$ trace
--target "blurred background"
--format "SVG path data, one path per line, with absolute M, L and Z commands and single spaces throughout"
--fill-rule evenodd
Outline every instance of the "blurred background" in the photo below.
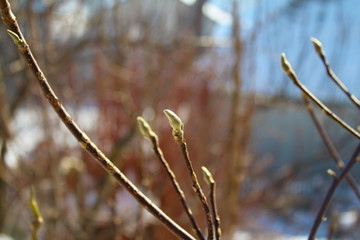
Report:
M 185 135 L 193 165 L 206 194 L 210 191 L 202 179 L 200 167 L 204 165 L 212 172 L 217 183 L 217 200 L 224 239 L 275 239 L 307 236 L 320 205 L 332 181 L 325 171 L 329 168 L 338 171 L 316 130 L 301 100 L 299 91 L 282 72 L 280 66 L 280 54 L 285 52 L 299 78 L 310 90 L 353 127 L 358 125 L 359 114 L 338 88 L 327 77 L 322 63 L 312 48 L 310 37 L 316 37 L 322 42 L 333 70 L 356 97 L 360 95 L 358 80 L 360 65 L 359 2 L 355 0 L 225 0 L 107 0 L 103 1 L 75 0 L 11 0 L 11 5 L 28 43 L 54 90 L 81 128 L 130 179 L 174 220 L 190 232 L 190 225 L 171 184 L 151 149 L 151 144 L 138 133 L 136 117 L 143 116 L 158 135 L 165 156 L 179 180 L 201 229 L 206 233 L 206 226 L 203 210 L 191 187 L 191 181 L 179 148 L 173 140 L 168 122 L 162 111 L 169 108 L 177 113 L 185 123 Z M 5 27 L 0 24 L 0 236 L 16 239 L 31 239 L 29 221 L 33 218 L 28 204 L 31 186 L 35 187 L 39 208 L 45 220 L 39 234 L 41 239 L 174 239 L 173 235 L 137 204 L 125 190 L 112 180 L 90 155 L 82 150 L 45 101 L 33 77 L 7 33 Z M 325 238 L 332 234 L 340 239 L 356 239 L 359 233 L 359 202 L 345 181 L 337 191 L 328 211 L 327 220 L 320 228 L 319 236 Z M 348 161 L 357 141 L 315 108 L 317 115 L 344 161 Z M 360 177 L 360 167 L 355 167 L 352 173 L 356 180 Z

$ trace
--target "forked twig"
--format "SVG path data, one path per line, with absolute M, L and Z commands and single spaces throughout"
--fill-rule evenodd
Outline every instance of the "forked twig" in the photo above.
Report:
M 330 154 L 333 158 L 339 170 L 342 170 L 344 167 L 344 163 L 335 148 L 325 130 L 321 125 L 314 112 L 313 108 L 311 104 L 308 100 L 306 96 L 302 93 L 302 98 L 305 104 L 310 116 L 313 121 L 316 128 L 319 134 L 328 150 Z M 355 180 L 350 173 L 345 177 L 345 178 L 359 200 L 360 200 L 360 192 L 357 184 Z
M 331 186 L 330 187 L 324 200 L 322 203 L 315 220 L 308 238 L 310 240 L 314 240 L 321 224 L 325 220 L 324 216 L 329 206 L 331 200 L 335 192 L 335 191 L 342 181 L 347 175 L 355 165 L 358 161 L 357 156 L 359 155 L 360 151 L 360 143 L 359 143 L 356 148 L 350 160 L 342 171 L 339 177 L 336 177 L 335 173 L 331 170 L 329 171 L 328 169 L 328 173 L 333 177 L 333 181 Z
M 296 75 L 289 62 L 288 62 L 284 53 L 282 53 L 281 60 L 281 64 L 282 68 L 285 73 L 299 89 L 323 110 L 324 114 L 325 114 L 335 121 L 335 122 L 357 138 L 360 139 L 360 134 L 359 132 L 355 130 L 340 118 L 328 108 L 316 97 L 299 81 Z
M 152 144 L 153 150 L 155 154 L 159 160 L 166 171 L 167 174 L 172 183 L 175 190 L 180 199 L 185 211 L 188 216 L 195 231 L 198 236 L 200 240 L 205 240 L 205 239 L 198 226 L 194 218 L 191 210 L 187 203 L 184 193 L 176 179 L 176 177 L 174 173 L 171 169 L 163 154 L 163 153 L 159 146 L 158 138 L 155 132 L 154 133 L 150 126 L 142 117 L 138 117 L 137 119 L 138 121 L 140 130 L 144 137 L 148 139 Z
M 210 198 L 211 202 L 212 214 L 214 221 L 215 234 L 216 240 L 220 240 L 221 234 L 220 222 L 220 218 L 217 211 L 216 202 L 216 193 L 215 195 L 216 184 L 210 172 L 207 168 L 203 166 L 202 169 L 204 174 L 204 178 L 206 182 L 210 185 Z
M 347 175 L 355 165 L 358 161 L 357 157 L 360 152 L 360 142 L 354 152 L 350 160 L 342 171 L 339 177 L 336 177 L 336 173 L 329 169 L 328 172 L 333 178 L 333 182 L 329 189 L 325 198 L 321 205 L 309 235 L 309 240 L 315 239 L 318 230 L 322 222 L 326 220 L 324 216 L 329 206 L 331 200 L 337 188 L 341 182 Z M 329 109 L 308 90 L 298 79 L 290 64 L 287 60 L 284 52 L 281 57 L 281 64 L 282 68 L 285 73 L 292 81 L 302 92 L 304 101 L 308 97 L 322 109 L 325 114 L 331 118 L 337 123 L 344 128 L 353 135 L 359 139 L 360 139 L 360 133 L 352 128 Z M 321 49 L 316 44 L 315 48 L 318 53 Z M 341 162 L 337 162 L 337 166 L 341 166 Z
M 199 183 L 195 172 L 192 166 L 187 148 L 187 145 L 184 137 L 184 133 L 183 128 L 184 126 L 181 120 L 175 113 L 170 110 L 164 110 L 165 115 L 166 115 L 173 130 L 172 132 L 174 139 L 179 145 L 183 154 L 187 168 L 191 176 L 193 184 L 193 189 L 199 198 L 203 206 L 206 215 L 208 230 L 208 240 L 212 240 L 214 235 L 213 230 L 213 225 L 211 213 L 210 208 L 207 202 L 207 200 L 201 188 Z
M 3 21 L 8 30 L 9 35 L 12 37 L 19 50 L 38 81 L 44 95 L 55 111 L 66 126 L 82 147 L 90 153 L 105 170 L 115 178 L 136 200 L 164 225 L 174 234 L 181 239 L 195 240 L 195 238 L 177 224 L 163 212 L 132 183 L 104 154 L 76 124 L 66 110 L 52 89 L 34 57 L 28 45 L 25 40 L 14 15 L 11 10 L 9 2 L 6 0 L 0 0 L 0 7 Z
M 325 52 L 322 45 L 320 41 L 315 38 L 311 38 L 311 40 L 314 46 L 316 52 L 322 61 L 326 69 L 326 71 L 328 75 L 347 96 L 354 105 L 360 110 L 360 101 L 352 94 L 350 92 L 346 86 L 340 81 L 331 68 L 327 59 L 326 56 Z

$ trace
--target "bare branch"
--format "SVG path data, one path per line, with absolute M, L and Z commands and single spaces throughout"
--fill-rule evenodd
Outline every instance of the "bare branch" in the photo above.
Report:
M 211 173 L 210 172 L 207 168 L 203 166 L 202 169 L 204 174 L 204 178 L 207 183 L 209 184 L 210 188 L 210 198 L 212 211 L 212 215 L 214 220 L 215 234 L 216 240 L 219 240 L 221 236 L 220 219 L 218 212 L 217 213 L 216 196 L 215 192 L 216 190 L 216 183 L 213 178 Z
M 325 52 L 322 45 L 320 41 L 315 38 L 311 38 L 311 40 L 314 46 L 316 52 L 322 61 L 326 69 L 326 71 L 328 75 L 335 83 L 346 95 L 355 106 L 360 110 L 360 101 L 352 94 L 350 92 L 346 86 L 340 81 L 331 68 L 327 59 L 326 56 Z
M 343 180 L 355 165 L 357 162 L 357 156 L 359 155 L 360 151 L 360 144 L 358 144 L 350 160 L 341 173 L 339 177 L 334 177 L 334 173 L 332 172 L 328 173 L 333 177 L 333 181 L 321 206 L 318 213 L 313 225 L 308 239 L 310 240 L 314 240 L 321 224 L 326 218 L 324 217 L 327 210 L 329 206 L 331 200 L 337 188 Z
M 311 104 L 308 100 L 306 96 L 302 93 L 302 98 L 310 115 L 311 119 L 312 119 L 317 130 L 324 143 L 330 154 L 333 158 L 339 170 L 342 170 L 344 167 L 344 163 L 338 153 L 335 147 L 332 143 L 324 128 L 322 127 L 313 110 L 313 108 Z M 348 182 L 358 199 L 360 200 L 360 191 L 357 184 L 355 180 L 352 176 L 351 174 L 350 174 L 346 176 L 347 183 Z
M 316 97 L 299 81 L 296 75 L 289 62 L 288 62 L 284 53 L 282 53 L 281 60 L 281 65 L 284 72 L 292 81 L 294 84 L 296 86 L 308 97 L 317 105 L 323 110 L 324 114 L 328 116 L 335 121 L 335 122 L 346 130 L 357 138 L 360 139 L 360 134 L 359 132 L 355 130 L 340 118 L 327 107 Z
M 167 174 L 172 183 L 175 190 L 183 206 L 185 211 L 188 216 L 195 231 L 198 236 L 200 240 L 205 240 L 205 239 L 198 226 L 194 218 L 191 210 L 187 203 L 185 195 L 179 184 L 176 179 L 176 177 L 169 165 L 163 154 L 162 150 L 160 149 L 157 135 L 154 133 L 150 126 L 142 117 L 138 117 L 137 119 L 139 124 L 139 128 L 144 137 L 148 139 L 152 144 L 154 153 L 157 157 L 166 171 Z
M 206 215 L 208 230 L 208 240 L 213 240 L 213 227 L 212 218 L 209 205 L 208 206 L 207 200 L 201 188 L 191 162 L 187 148 L 187 145 L 184 136 L 183 130 L 184 126 L 181 120 L 175 113 L 170 110 L 164 110 L 165 115 L 168 117 L 170 125 L 173 129 L 173 135 L 174 139 L 179 145 L 182 151 L 188 171 L 189 172 L 193 182 L 193 189 L 199 198 L 203 206 Z

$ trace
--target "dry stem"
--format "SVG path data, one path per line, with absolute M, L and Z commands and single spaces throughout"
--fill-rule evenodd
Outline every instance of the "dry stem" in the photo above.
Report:
M 358 144 L 350 160 L 341 173 L 339 177 L 333 177 L 333 180 L 334 179 L 320 208 L 317 215 L 308 238 L 310 240 L 314 240 L 316 236 L 318 230 L 321 224 L 324 220 L 324 216 L 329 206 L 331 200 L 337 188 L 343 180 L 355 165 L 357 162 L 357 156 L 359 155 L 360 151 L 360 144 Z
M 201 240 L 205 240 L 205 239 L 198 226 L 192 214 L 192 212 L 186 201 L 185 195 L 177 181 L 175 175 L 171 169 L 168 163 L 164 157 L 162 151 L 158 146 L 158 142 L 155 147 L 154 143 L 156 140 L 152 137 L 151 142 L 152 140 L 153 146 L 153 150 L 158 159 L 162 162 L 161 163 L 165 169 L 178 195 L 185 210 L 186 214 L 187 214 L 196 233 Z
M 152 144 L 153 150 L 155 154 L 164 168 L 168 176 L 171 181 L 176 192 L 183 206 L 185 211 L 188 216 L 193 227 L 200 240 L 205 240 L 205 239 L 198 226 L 194 218 L 191 210 L 187 203 L 185 195 L 179 184 L 176 179 L 176 177 L 169 165 L 163 154 L 162 150 L 160 149 L 157 135 L 153 132 L 151 128 L 148 124 L 143 118 L 139 117 L 138 116 L 138 120 L 140 128 L 140 129 L 144 137 L 148 139 Z
M 360 101 L 352 94 L 350 92 L 346 86 L 340 81 L 331 68 L 327 59 L 326 56 L 325 52 L 320 41 L 314 38 L 311 38 L 311 42 L 312 41 L 316 52 L 322 61 L 326 69 L 327 74 L 335 83 L 346 95 L 355 106 L 360 110 Z
M 207 223 L 208 229 L 208 240 L 212 240 L 214 236 L 212 218 L 209 205 L 208 206 L 207 200 L 201 188 L 191 162 L 187 148 L 186 141 L 184 137 L 184 125 L 182 121 L 172 110 L 166 109 L 164 112 L 168 119 L 171 126 L 173 130 L 172 132 L 174 139 L 179 145 L 182 151 L 188 171 L 189 171 L 193 184 L 193 189 L 199 198 L 203 206 L 206 216 Z
M 283 70 L 287 76 L 291 79 L 295 86 L 296 86 L 308 97 L 317 105 L 323 110 L 324 114 L 328 116 L 335 121 L 335 122 L 357 138 L 360 139 L 360 134 L 359 132 L 355 130 L 340 118 L 328 108 L 316 97 L 299 81 L 289 62 L 288 62 L 284 53 L 283 53 L 281 57 L 281 65 Z
M 209 184 L 210 188 L 210 196 L 212 215 L 214 222 L 215 234 L 216 240 L 220 240 L 221 234 L 220 222 L 220 218 L 218 212 L 217 213 L 216 196 L 215 192 L 216 190 L 216 183 L 213 178 L 210 172 L 207 168 L 203 166 L 202 169 L 204 173 L 205 181 Z
M 178 143 L 181 148 L 187 167 L 192 179 L 193 183 L 193 189 L 196 193 L 200 200 L 203 206 L 206 215 L 208 230 L 208 240 L 212 240 L 213 238 L 213 231 L 212 218 L 209 206 L 207 202 L 207 200 L 200 186 L 195 172 L 193 169 L 192 164 L 190 160 L 186 142 L 184 138 L 183 138 L 178 141 Z
M 313 108 L 311 104 L 303 93 L 302 98 L 310 115 L 311 119 L 312 119 L 317 130 L 322 139 L 330 154 L 333 158 L 339 170 L 342 170 L 344 167 L 344 163 L 335 148 L 325 130 L 321 125 L 314 113 Z M 350 173 L 346 176 L 346 179 L 349 185 L 350 185 L 358 199 L 360 200 L 360 192 L 357 184 L 355 180 Z

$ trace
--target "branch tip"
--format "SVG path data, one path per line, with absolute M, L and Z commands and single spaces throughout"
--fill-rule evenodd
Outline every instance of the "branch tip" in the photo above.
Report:
M 203 176 L 206 183 L 210 185 L 215 183 L 214 179 L 213 179 L 212 175 L 208 169 L 204 166 L 201 167 L 201 168 L 203 172 Z
M 39 228 L 41 225 L 43 221 L 43 219 L 40 213 L 40 211 L 37 202 L 35 198 L 35 191 L 33 187 L 31 189 L 30 198 L 30 202 L 29 200 L 30 207 L 32 214 L 34 217 L 36 221 L 34 221 L 34 227 Z
M 145 119 L 140 116 L 138 116 L 137 119 L 140 131 L 144 137 L 150 140 L 154 137 L 157 138 L 157 136 Z
M 16 33 L 8 29 L 7 31 L 8 33 L 11 37 L 16 45 L 19 46 L 23 43 L 23 40 L 21 39 L 20 38 Z
M 322 43 L 317 39 L 313 37 L 311 37 L 311 40 L 313 44 L 315 50 L 319 57 L 321 58 L 325 56 L 325 53 L 323 49 Z
M 286 75 L 294 74 L 294 72 L 291 66 L 286 57 L 285 53 L 282 53 L 281 56 L 281 65 L 282 69 Z
M 336 179 L 336 174 L 332 169 L 328 169 L 327 172 L 329 175 L 335 179 Z
M 184 131 L 183 132 L 184 126 L 184 125 L 181 119 L 172 111 L 168 109 L 165 109 L 164 112 L 169 121 L 169 123 L 173 130 L 172 133 L 175 140 L 176 141 L 183 139 Z

